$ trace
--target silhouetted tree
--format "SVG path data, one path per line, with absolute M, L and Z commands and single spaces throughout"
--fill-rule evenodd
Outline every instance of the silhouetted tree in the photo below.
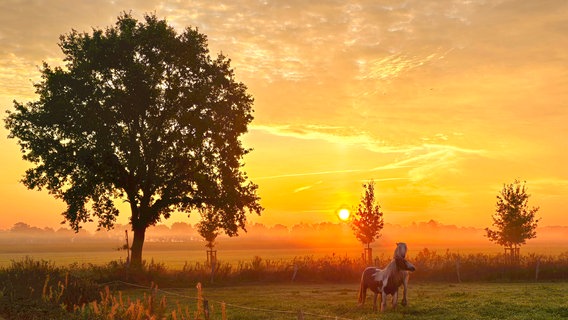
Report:
M 526 190 L 526 182 L 522 183 L 516 179 L 512 184 L 504 184 L 503 188 L 497 196 L 496 212 L 493 216 L 493 225 L 496 229 L 485 228 L 486 234 L 490 241 L 495 242 L 504 247 L 506 252 L 509 251 L 513 259 L 518 259 L 520 246 L 526 243 L 526 240 L 531 239 L 536 237 L 536 228 L 539 221 L 536 217 L 539 207 L 528 208 L 528 200 L 530 196 Z
M 221 213 L 221 226 L 228 235 L 236 235 L 245 225 L 247 212 L 259 214 L 262 210 L 256 193 L 257 187 L 242 170 L 242 157 L 251 150 L 242 147 L 240 138 L 253 118 L 252 111 L 253 98 L 247 93 L 245 85 L 236 81 L 228 59 L 223 54 L 212 60 L 208 52 L 206 36 L 189 27 L 179 34 L 163 20 L 148 14 L 141 23 L 126 13 L 118 17 L 115 25 L 104 29 L 93 29 L 92 34 L 73 31 L 60 37 L 59 45 L 64 55 L 65 66 L 52 68 L 45 62 L 41 70 L 42 79 L 35 87 L 40 99 L 25 104 L 14 102 L 15 111 L 9 112 L 5 122 L 11 138 L 17 139 L 25 158 L 36 166 L 27 170 L 23 182 L 30 189 L 48 189 L 50 193 L 66 202 L 67 208 L 62 214 L 76 232 L 83 223 L 97 218 L 99 228 L 112 228 L 119 213 L 114 203 L 117 199 L 127 200 L 131 210 L 130 221 L 134 234 L 131 251 L 133 265 L 140 265 L 146 228 L 178 211 L 189 214 L 191 210 L 207 206 L 218 208 Z
M 383 214 L 380 210 L 380 207 L 375 197 L 375 189 L 374 191 L 375 184 L 373 180 L 368 183 L 364 184 L 363 183 L 364 193 L 358 206 L 357 210 L 354 214 L 351 223 L 351 227 L 357 239 L 369 249 L 370 248 L 370 244 L 380 237 L 380 233 L 384 225 Z
M 206 247 L 212 250 L 215 245 L 215 241 L 217 237 L 220 233 L 221 215 L 211 208 L 207 208 L 200 210 L 201 217 L 201 221 L 196 225 L 197 230 L 200 236 L 207 242 Z

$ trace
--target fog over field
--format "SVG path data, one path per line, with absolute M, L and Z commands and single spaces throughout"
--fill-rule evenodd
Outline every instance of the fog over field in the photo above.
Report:
M 335 249 L 339 252 L 353 251 L 358 252 L 362 245 L 356 240 L 348 224 L 340 223 L 321 223 L 317 224 L 300 224 L 289 227 L 279 224 L 271 226 L 260 224 L 247 225 L 247 232 L 241 232 L 238 237 L 229 237 L 223 234 L 217 238 L 216 245 L 217 250 L 233 250 L 306 249 L 308 253 L 318 249 L 324 249 L 331 252 Z M 104 230 L 92 232 L 81 230 L 78 234 L 64 227 L 57 230 L 35 226 L 21 222 L 6 230 L 0 230 L 0 254 L 51 251 L 57 252 L 72 251 L 98 251 L 115 250 L 125 244 L 125 231 L 131 228 L 127 225 L 118 225 L 110 231 Z M 410 248 L 410 253 L 426 248 L 459 250 L 486 252 L 500 252 L 501 248 L 490 242 L 485 236 L 485 230 L 480 228 L 445 225 L 432 220 L 428 222 L 419 222 L 404 226 L 387 223 L 381 233 L 381 237 L 371 245 L 376 250 L 390 252 L 396 242 L 407 242 Z M 205 250 L 205 243 L 192 225 L 176 221 L 171 226 L 159 225 L 149 228 L 146 234 L 146 250 Z M 537 238 L 528 241 L 522 252 L 539 252 L 553 254 L 568 250 L 568 226 L 545 226 L 537 229 Z M 131 241 L 132 235 L 129 230 L 129 236 Z

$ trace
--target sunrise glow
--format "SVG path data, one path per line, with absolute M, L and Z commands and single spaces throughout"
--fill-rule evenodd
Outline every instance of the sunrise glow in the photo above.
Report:
M 361 199 L 362 184 L 372 179 L 376 182 L 376 196 L 387 224 L 406 226 L 431 220 L 447 225 L 482 228 L 490 226 L 498 190 L 515 179 L 526 180 L 531 205 L 539 206 L 542 226 L 568 225 L 566 206 L 568 198 L 568 89 L 567 1 L 422 1 L 378 4 L 374 1 L 276 1 L 222 2 L 215 6 L 209 1 L 175 2 L 139 1 L 125 9 L 112 2 L 87 2 L 81 5 L 65 0 L 55 5 L 47 1 L 9 2 L 0 6 L 0 113 L 13 109 L 13 99 L 24 102 L 36 99 L 33 83 L 39 80 L 39 68 L 44 60 L 53 66 L 64 65 L 57 43 L 60 35 L 74 30 L 90 32 L 92 27 L 110 26 L 123 10 L 139 18 L 147 11 L 167 19 L 178 31 L 193 25 L 207 36 L 212 56 L 220 52 L 229 57 L 237 80 L 243 82 L 254 99 L 254 118 L 242 143 L 253 150 L 242 161 L 248 178 L 259 186 L 263 215 L 248 217 L 248 222 L 274 226 L 346 221 L 349 217 L 348 211 L 336 211 L 342 206 L 355 207 Z M 17 145 L 2 124 L 0 128 L 0 191 L 3 207 L 0 229 L 6 229 L 21 221 L 54 228 L 59 228 L 65 205 L 44 191 L 27 190 L 19 181 L 30 164 L 24 161 Z M 197 223 L 199 215 L 174 214 L 162 223 L 170 225 L 175 222 Z M 120 202 L 118 223 L 128 224 L 129 204 Z
M 338 215 L 339 219 L 343 221 L 347 221 L 349 219 L 350 215 L 350 214 L 349 210 L 345 209 L 341 209 L 338 213 Z

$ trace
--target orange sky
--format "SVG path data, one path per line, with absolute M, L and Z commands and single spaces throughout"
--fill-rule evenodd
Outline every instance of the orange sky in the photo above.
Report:
M 59 35 L 74 29 L 88 32 L 91 26 L 103 27 L 114 23 L 120 11 L 131 11 L 138 18 L 145 12 L 154 12 L 178 28 L 193 25 L 208 36 L 212 53 L 222 52 L 231 58 L 238 80 L 244 82 L 255 99 L 255 118 L 244 141 L 255 150 L 245 158 L 245 169 L 257 184 L 265 211 L 261 217 L 250 217 L 251 221 L 269 225 L 337 221 L 336 210 L 358 205 L 363 182 L 374 178 L 386 222 L 403 225 L 433 219 L 446 224 L 480 227 L 490 226 L 497 194 L 504 184 L 519 178 L 527 181 L 531 205 L 540 206 L 541 225 L 568 225 L 568 89 L 568 3 L 564 1 L 436 1 L 432 0 L 398 1 L 214 1 L 83 1 L 62 0 L 57 2 L 16 0 L 0 2 L 0 114 L 12 107 L 11 100 L 28 101 L 34 97 L 32 82 L 38 80 L 40 63 L 60 64 L 61 55 L 57 45 Z M 15 141 L 6 138 L 9 133 L 2 127 L 0 131 L 0 230 L 21 221 L 40 226 L 58 227 L 64 205 L 45 192 L 31 191 L 18 182 L 28 165 L 22 159 Z M 120 222 L 125 223 L 129 214 L 125 205 Z M 168 221 L 188 221 L 181 213 Z

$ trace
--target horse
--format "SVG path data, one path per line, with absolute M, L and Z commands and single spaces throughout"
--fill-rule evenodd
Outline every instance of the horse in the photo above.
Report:
M 382 283 L 376 281 L 374 276 L 378 272 L 383 270 L 375 267 L 367 267 L 363 272 L 361 279 L 360 288 L 359 292 L 358 299 L 359 306 L 363 306 L 365 302 L 367 289 L 369 289 L 374 293 L 373 306 L 373 311 L 376 311 L 377 307 L 377 300 L 378 294 L 381 290 Z
M 374 292 L 373 307 L 373 311 L 377 311 L 377 298 L 379 293 L 381 293 L 381 312 L 386 309 L 386 299 L 389 294 L 393 296 L 393 308 L 396 308 L 398 300 L 398 288 L 403 284 L 403 296 L 402 305 L 407 306 L 407 288 L 409 277 L 409 271 L 415 271 L 415 267 L 405 259 L 407 248 L 406 243 L 398 243 L 394 253 L 394 258 L 383 270 L 375 267 L 369 267 L 364 270 L 362 275 L 358 299 L 359 305 L 363 306 L 365 302 L 367 288 Z

